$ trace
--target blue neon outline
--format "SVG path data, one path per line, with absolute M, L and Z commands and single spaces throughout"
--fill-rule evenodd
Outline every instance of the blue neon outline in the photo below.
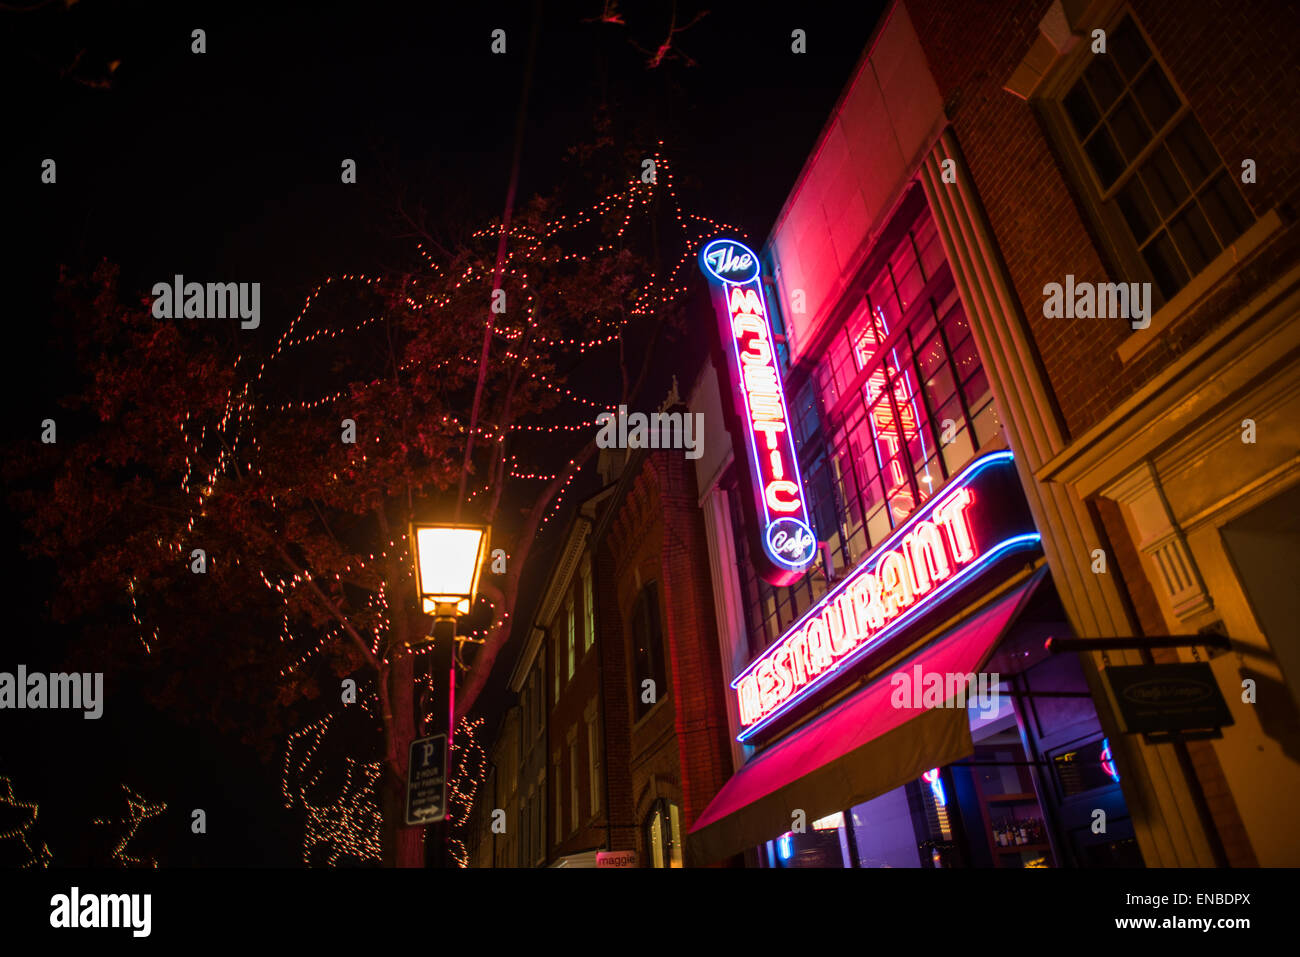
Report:
M 805 568 L 812 564 L 813 559 L 815 558 L 817 549 L 816 545 L 817 539 L 808 523 L 799 519 L 787 515 L 778 517 L 767 524 L 764 534 L 765 554 L 772 558 L 770 537 L 772 530 L 777 522 L 789 520 L 797 524 L 814 539 L 812 552 L 808 560 L 798 567 Z
M 775 710 L 737 735 L 736 740 L 743 742 L 771 723 L 824 684 L 824 679 L 878 646 L 924 610 L 931 610 L 937 601 L 995 560 L 1012 551 L 1041 544 L 1041 534 L 1035 531 L 1003 539 L 917 604 L 887 625 L 871 639 L 837 661 L 814 682 L 807 685 Z M 834 602 L 860 575 L 872 571 L 892 545 L 906 535 L 915 525 L 929 517 L 937 506 L 948 498 L 948 492 L 964 488 L 978 475 L 991 466 L 1013 461 L 1013 452 L 1000 449 L 975 459 L 874 550 L 871 561 L 863 564 L 783 632 L 781 636 L 771 647 L 776 647 L 787 637 Z M 765 660 L 765 654 L 757 657 L 730 681 L 730 688 L 735 689 Z
M 699 255 L 701 265 L 707 276 L 714 281 L 736 285 L 743 285 L 762 278 L 762 259 L 744 243 L 724 237 L 717 237 L 704 246 Z M 750 255 L 755 263 L 755 275 L 749 279 L 739 282 L 727 279 L 717 274 L 707 262 L 706 258 L 710 249 L 721 243 L 728 243 L 739 247 Z
M 1013 455 L 1009 450 L 998 450 L 975 459 L 936 494 L 920 509 L 886 539 L 872 550 L 872 559 L 857 568 L 784 632 L 782 638 L 788 635 L 817 613 L 823 607 L 831 602 L 856 579 L 859 570 L 866 571 L 871 562 L 879 559 L 889 547 L 908 533 L 914 525 L 929 517 L 941 500 L 946 500 L 946 493 L 965 487 L 972 479 L 986 468 L 1003 462 L 1012 461 Z M 762 659 L 761 655 L 730 681 L 734 689 L 738 684 Z
M 892 636 L 922 610 L 928 610 L 945 593 L 996 558 L 1008 552 L 1037 545 L 1041 542 L 1041 535 L 1035 532 L 1021 534 L 1004 540 L 984 554 L 977 561 L 943 584 L 938 590 L 927 595 L 925 602 L 916 606 L 889 624 L 870 640 L 836 662 L 813 683 L 807 685 L 777 709 L 738 735 L 736 740 L 744 742 L 815 690 L 820 690 L 825 677 L 851 664 L 858 658 Z M 793 626 L 783 634 L 782 639 L 793 630 Z M 754 664 L 761 663 L 764 657 L 760 656 Z
M 800 494 L 800 510 L 798 515 L 784 514 L 777 518 L 794 518 L 812 535 L 812 525 L 808 509 L 808 499 L 798 462 L 798 451 L 795 446 L 793 422 L 788 410 L 784 388 L 784 382 L 762 281 L 762 260 L 743 243 L 719 236 L 704 246 L 699 256 L 702 269 L 711 280 L 723 287 L 724 308 L 729 309 L 729 294 L 732 288 L 744 288 L 753 285 L 758 296 L 772 349 L 772 367 L 775 373 L 779 400 L 785 421 L 792 468 Z M 721 242 L 732 243 L 754 256 L 757 266 L 755 276 L 742 282 L 725 279 L 714 273 L 705 258 L 710 248 Z M 792 563 L 774 554 L 769 541 L 770 530 L 775 520 L 769 518 L 771 511 L 763 497 L 761 489 L 751 491 L 760 501 L 763 523 L 759 538 L 764 555 L 776 566 L 794 572 L 804 571 L 813 564 L 817 553 L 815 533 L 813 547 L 804 562 Z M 746 430 L 751 464 L 754 470 L 754 478 L 758 479 L 761 475 L 756 443 L 756 432 L 751 421 Z M 743 377 L 743 365 L 740 359 L 737 338 L 731 334 L 736 373 Z
M 926 779 L 924 775 L 922 777 L 929 785 L 937 806 L 946 807 L 947 801 L 940 774 L 938 772 L 938 767 L 925 774 L 934 773 L 933 779 Z

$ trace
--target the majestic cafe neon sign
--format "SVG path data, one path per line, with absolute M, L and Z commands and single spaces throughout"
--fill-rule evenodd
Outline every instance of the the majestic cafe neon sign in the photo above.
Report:
M 1001 450 L 977 458 L 877 548 L 871 555 L 801 618 L 787 632 L 730 683 L 738 698 L 742 742 L 750 739 L 814 693 L 842 669 L 881 646 L 990 565 L 1014 550 L 1039 546 L 1040 540 L 1018 492 L 1011 452 Z
M 753 546 L 756 570 L 768 582 L 779 587 L 796 582 L 814 559 L 817 546 L 799 470 L 781 374 L 763 292 L 759 257 L 744 245 L 731 239 L 716 239 L 705 245 L 700 254 L 701 267 L 713 288 L 739 428 L 736 444 L 746 446 L 750 491 L 745 504 L 750 527 L 756 534 Z

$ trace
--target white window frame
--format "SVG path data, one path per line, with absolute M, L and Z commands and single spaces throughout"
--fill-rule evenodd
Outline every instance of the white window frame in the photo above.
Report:
M 591 648 L 594 643 L 594 597 L 592 573 L 590 558 L 583 565 L 581 574 L 583 597 L 584 623 L 584 653 Z

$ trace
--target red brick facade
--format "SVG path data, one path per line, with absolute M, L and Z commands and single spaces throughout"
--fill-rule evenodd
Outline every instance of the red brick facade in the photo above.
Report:
M 626 758 L 629 775 L 626 810 L 635 829 L 637 848 L 643 862 L 648 860 L 643 826 L 655 801 L 661 798 L 680 805 L 683 836 L 732 773 L 724 697 L 726 684 L 719 661 L 705 537 L 691 462 L 678 451 L 657 451 L 642 457 L 622 499 L 611 506 L 614 510 L 600 567 L 615 572 L 614 592 L 625 637 L 621 649 L 625 664 L 620 672 L 607 667 L 606 674 L 622 676 L 622 695 L 607 687 L 611 748 L 615 747 L 613 721 L 627 722 Z M 657 704 L 637 721 L 634 704 L 641 687 L 630 642 L 633 607 L 642 587 L 651 580 L 659 583 L 667 688 L 659 689 Z M 611 768 L 618 758 L 611 752 Z
M 1243 270 L 1229 279 L 1150 350 L 1125 366 L 1116 359 L 1116 349 L 1131 332 L 1125 320 L 1066 322 L 1043 318 L 1043 285 L 1073 273 L 1077 281 L 1118 281 L 1100 255 L 1074 192 L 1032 105 L 1002 88 L 1038 36 L 1039 24 L 1051 5 L 1045 0 L 953 4 L 944 0 L 907 0 L 907 7 L 921 41 L 974 184 L 982 200 L 1070 436 L 1079 436 L 1226 318 L 1229 305 L 1262 286 Z M 1282 2 L 1245 3 L 1210 0 L 1193 5 L 1137 0 L 1128 6 L 1231 173 L 1239 175 L 1243 158 L 1256 160 L 1258 183 L 1243 186 L 1243 195 L 1257 217 L 1276 207 L 1294 207 L 1300 185 L 1300 130 L 1293 121 L 1300 64 L 1295 6 Z M 1285 249 L 1272 248 L 1253 268 L 1266 275 L 1279 261 L 1294 261 L 1295 242 Z
M 1043 286 L 1073 273 L 1077 281 L 1128 281 L 1104 255 L 1077 185 L 1070 178 L 1038 105 L 1003 89 L 1040 35 L 1039 26 L 1052 4 L 1047 0 L 955 4 L 941 0 L 905 0 L 963 155 L 965 170 L 981 201 L 1032 336 L 1067 440 L 1082 435 L 1194 346 L 1300 258 L 1300 231 L 1290 228 L 1300 187 L 1300 131 L 1291 120 L 1300 88 L 1300 47 L 1294 42 L 1300 20 L 1293 5 L 1282 2 L 1243 3 L 1212 0 L 1192 5 L 1136 0 L 1115 9 L 1129 12 L 1148 36 L 1154 52 L 1233 177 L 1240 179 L 1243 159 L 1255 160 L 1257 181 L 1240 188 L 1257 221 L 1275 209 L 1285 232 L 1240 268 L 1232 268 L 1146 349 L 1125 364 L 1116 351 L 1132 333 L 1126 319 L 1066 321 L 1044 317 Z M 1214 823 L 1225 864 L 1252 866 L 1257 860 L 1213 747 L 1207 742 L 1188 742 L 1186 754 Z M 1118 507 L 1096 497 L 1092 502 L 1110 540 L 1114 562 L 1111 572 L 1119 578 L 1143 633 L 1167 632 L 1160 608 Z M 1152 651 L 1153 660 L 1178 661 L 1176 651 Z

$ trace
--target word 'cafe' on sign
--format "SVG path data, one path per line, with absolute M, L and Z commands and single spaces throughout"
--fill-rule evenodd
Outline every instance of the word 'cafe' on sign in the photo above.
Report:
M 864 650 L 881 631 L 977 557 L 968 512 L 975 499 L 972 490 L 961 486 L 939 501 L 927 519 L 915 522 L 895 546 L 884 551 L 843 584 L 785 637 L 733 682 L 739 696 L 741 723 L 747 729 L 793 700 L 800 691 L 853 653 Z

